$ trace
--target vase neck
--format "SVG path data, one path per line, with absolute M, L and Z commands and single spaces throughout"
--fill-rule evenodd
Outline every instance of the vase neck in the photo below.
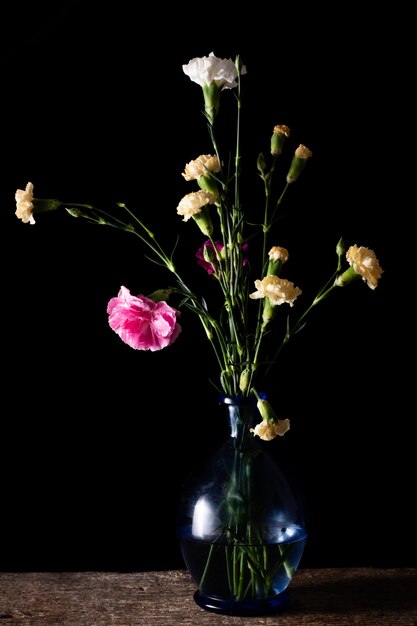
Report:
M 259 419 L 256 400 L 252 398 L 242 397 L 235 397 L 221 396 L 220 401 L 223 406 L 229 421 L 230 435 L 235 442 L 235 446 L 241 448 L 247 448 L 250 442 L 254 439 L 250 429 L 254 427 Z

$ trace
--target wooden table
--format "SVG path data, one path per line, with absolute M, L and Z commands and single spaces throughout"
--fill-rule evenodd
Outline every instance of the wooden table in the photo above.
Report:
M 115 625 L 172 626 L 214 626 L 233 625 L 268 626 L 272 625 L 293 626 L 357 625 L 370 626 L 417 626 L 417 568 L 378 569 L 374 568 L 346 569 L 299 569 L 290 585 L 291 601 L 283 612 L 275 616 L 245 618 L 213 614 L 198 607 L 193 600 L 194 585 L 186 571 L 172 571 L 125 573 L 110 572 L 28 573 L 0 573 L 0 625 L 38 626 L 111 626 Z

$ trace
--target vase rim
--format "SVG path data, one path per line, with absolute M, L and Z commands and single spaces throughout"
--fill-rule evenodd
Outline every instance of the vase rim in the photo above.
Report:
M 221 394 L 219 398 L 221 403 L 228 405 L 235 405 L 252 404 L 256 404 L 256 399 L 254 395 L 248 396 L 232 396 L 225 394 Z M 259 395 L 262 399 L 266 399 L 266 395 L 260 392 Z

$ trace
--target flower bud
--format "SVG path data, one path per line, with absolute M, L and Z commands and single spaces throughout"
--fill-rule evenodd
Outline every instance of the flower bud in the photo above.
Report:
M 267 275 L 274 275 L 279 276 L 280 271 L 282 266 L 288 259 L 288 252 L 285 248 L 278 246 L 273 246 L 269 252 L 269 262 L 267 270 Z
M 168 288 L 164 288 L 166 289 L 160 289 L 153 292 L 149 295 L 146 297 L 155 302 L 168 301 L 172 291 L 172 289 Z
M 239 74 L 245 74 L 246 72 L 246 68 L 241 59 L 240 55 L 237 55 L 235 61 L 235 66 L 238 73 Z
M 273 134 L 271 138 L 271 153 L 274 157 L 279 156 L 282 152 L 286 138 L 290 137 L 290 130 L 288 126 L 284 125 L 276 125 L 273 130 Z
M 267 168 L 267 164 L 264 156 L 263 153 L 260 153 L 257 160 L 257 168 L 261 174 L 264 174 L 266 172 Z
M 81 217 L 84 215 L 80 209 L 76 208 L 67 208 L 65 209 L 71 216 L 76 218 Z
M 248 388 L 249 384 L 250 376 L 251 373 L 249 368 L 247 366 L 241 373 L 239 383 L 239 387 L 242 392 L 245 392 Z
M 301 173 L 305 167 L 308 159 L 312 157 L 312 152 L 308 148 L 301 144 L 296 150 L 287 176 L 287 183 L 292 183 L 296 181 Z
M 340 258 L 345 252 L 345 245 L 343 239 L 344 238 L 340 238 L 337 244 L 336 249 L 336 253 Z
M 212 246 L 210 245 L 203 245 L 203 251 L 202 249 L 203 254 L 203 258 L 205 262 L 211 264 L 209 265 L 213 265 L 216 260 L 216 254 Z

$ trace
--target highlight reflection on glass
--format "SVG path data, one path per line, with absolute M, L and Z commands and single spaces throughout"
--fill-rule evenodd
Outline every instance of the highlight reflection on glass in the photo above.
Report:
M 203 538 L 206 536 L 213 534 L 219 522 L 218 518 L 214 513 L 210 504 L 205 496 L 201 496 L 195 504 L 192 525 L 192 534 L 194 537 Z

